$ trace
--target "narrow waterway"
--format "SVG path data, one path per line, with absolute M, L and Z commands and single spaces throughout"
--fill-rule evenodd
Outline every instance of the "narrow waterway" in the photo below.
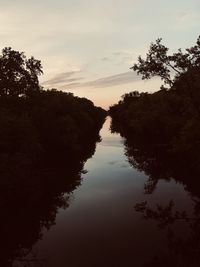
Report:
M 143 219 L 141 213 L 136 212 L 134 208 L 136 204 L 146 200 L 152 205 L 158 204 L 167 204 L 172 198 L 178 208 L 186 210 L 190 209 L 191 204 L 190 197 L 181 184 L 176 183 L 173 179 L 169 181 L 160 180 L 154 193 L 150 195 L 144 194 L 144 185 L 148 178 L 145 174 L 131 167 L 125 154 L 123 140 L 118 134 L 112 134 L 109 129 L 110 127 L 110 120 L 108 117 L 100 133 L 102 141 L 97 144 L 96 151 L 92 158 L 87 161 L 84 168 L 86 170 L 82 176 L 82 183 L 70 196 L 69 207 L 65 209 L 60 209 L 57 215 L 55 225 L 43 234 L 42 239 L 34 247 L 32 252 L 36 254 L 41 266 L 60 267 L 79 267 L 84 266 L 91 267 L 102 266 L 100 267 L 114 266 L 133 266 L 138 267 L 147 262 L 151 261 L 153 257 L 159 253 L 166 252 L 168 245 L 166 236 L 166 232 L 159 229 L 155 221 Z

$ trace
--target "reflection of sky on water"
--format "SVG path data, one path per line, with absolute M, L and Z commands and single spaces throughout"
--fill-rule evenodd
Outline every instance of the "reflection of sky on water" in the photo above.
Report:
M 123 144 L 122 140 L 120 140 L 116 137 L 105 137 L 102 143 L 99 143 L 103 146 L 106 146 L 113 147 L 111 146 L 116 147 L 122 147 L 123 145 Z
M 96 154 L 85 164 L 85 168 L 88 172 L 82 175 L 83 179 L 81 186 L 75 190 L 72 197 L 71 204 L 68 209 L 60 211 L 57 217 L 56 225 L 45 234 L 43 239 L 36 247 L 39 251 L 39 255 L 43 258 L 48 258 L 48 266 L 52 267 L 54 266 L 65 267 L 68 263 L 70 267 L 89 266 L 139 266 L 144 260 L 144 253 L 146 259 L 150 258 L 158 249 L 166 249 L 166 240 L 163 232 L 158 231 L 154 222 L 148 220 L 148 223 L 141 219 L 141 215 L 134 211 L 135 204 L 144 200 L 148 200 L 154 206 L 157 202 L 167 204 L 170 199 L 173 199 L 178 207 L 186 209 L 190 208 L 190 202 L 187 194 L 184 190 L 182 185 L 178 184 L 173 180 L 169 182 L 160 179 L 153 195 L 144 195 L 144 184 L 148 178 L 143 173 L 138 171 L 130 166 L 125 155 L 121 137 L 118 135 L 112 135 L 109 130 L 109 118 L 105 123 L 101 132 L 102 142 L 97 145 Z

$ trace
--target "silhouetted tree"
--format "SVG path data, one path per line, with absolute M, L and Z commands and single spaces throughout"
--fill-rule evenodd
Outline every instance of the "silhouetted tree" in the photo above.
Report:
M 161 43 L 162 39 L 161 38 L 157 39 L 155 43 L 151 43 L 149 51 L 146 56 L 146 59 L 142 59 L 141 55 L 138 58 L 138 64 L 135 64 L 130 68 L 142 75 L 142 79 L 149 79 L 154 76 L 159 76 L 163 80 L 165 84 L 171 87 L 178 78 L 192 69 L 200 69 L 200 35 L 197 40 L 196 45 L 190 48 L 189 47 L 184 54 L 180 48 L 177 53 L 173 53 L 172 55 L 168 55 L 167 53 L 169 49 Z
M 188 49 L 183 54 L 181 50 L 171 56 L 167 55 L 168 48 L 161 44 L 161 39 L 157 39 L 156 44 L 151 44 L 146 60 L 139 58 L 139 63 L 134 65 L 132 68 L 142 75 L 143 79 L 148 79 L 156 75 L 160 76 L 167 85 L 172 86 L 167 90 L 160 90 L 154 93 L 143 93 L 133 92 L 123 95 L 119 103 L 110 107 L 109 112 L 112 118 L 112 129 L 118 131 L 137 149 L 145 154 L 145 150 L 150 154 L 150 158 L 161 159 L 161 155 L 166 155 L 165 160 L 176 162 L 177 166 L 181 164 L 193 173 L 196 172 L 196 178 L 200 172 L 200 158 L 199 154 L 200 144 L 200 72 L 200 36 L 196 45 Z M 156 165 L 149 164 L 156 170 Z
M 0 96 L 16 96 L 27 95 L 35 91 L 39 91 L 40 87 L 38 79 L 38 76 L 43 73 L 42 70 L 41 62 L 33 57 L 27 59 L 23 52 L 14 51 L 11 47 L 7 47 L 2 50 L 2 54 L 0 57 Z
M 5 267 L 27 265 L 29 261 L 34 264 L 36 259 L 25 259 L 32 247 L 42 236 L 43 228 L 49 229 L 55 221 L 57 211 L 59 207 L 66 208 L 69 204 L 69 197 L 67 193 L 71 192 L 81 183 L 81 173 L 87 159 L 92 156 L 95 150 L 96 142 L 100 141 L 99 131 L 106 117 L 106 111 L 99 107 L 95 107 L 92 101 L 85 98 L 76 97 L 71 93 L 54 90 L 42 90 L 39 84 L 38 77 L 42 72 L 41 62 L 33 58 L 27 59 L 24 54 L 5 47 L 0 58 L 0 172 L 0 209 L 1 213 L 0 232 L 2 242 L 0 260 L 0 265 Z M 16 260 L 19 264 L 14 264 Z
M 184 189 L 190 192 L 193 202 L 194 210 L 192 215 L 183 210 L 174 210 L 175 202 L 171 200 L 168 205 L 164 206 L 160 203 L 154 208 L 148 207 L 146 200 L 135 205 L 135 210 L 142 213 L 145 219 L 157 221 L 160 228 L 167 230 L 168 249 L 163 252 L 159 250 L 151 262 L 147 262 L 143 266 L 147 267 L 154 266 L 165 267 L 174 266 L 195 267 L 199 266 L 200 260 L 200 230 L 199 225 L 200 219 L 200 206 L 199 202 L 200 192 L 200 153 L 199 155 L 200 147 L 200 36 L 196 45 L 188 49 L 184 53 L 180 50 L 169 57 L 167 53 L 169 49 L 161 44 L 161 39 L 158 39 L 155 44 L 151 44 L 150 49 L 145 60 L 139 57 L 139 62 L 132 67 L 139 74 L 141 74 L 143 79 L 149 79 L 154 76 L 158 76 L 163 80 L 165 85 L 168 85 L 168 90 L 160 90 L 151 94 L 134 92 L 123 95 L 121 100 L 116 104 L 110 107 L 109 112 L 112 118 L 112 124 L 111 129 L 118 132 L 124 137 L 125 153 L 130 164 L 147 175 L 148 179 L 144 186 L 144 192 L 148 194 L 152 194 L 156 188 L 158 181 L 161 179 L 169 180 L 173 178 L 184 185 Z M 177 230 L 177 226 L 181 229 L 181 224 L 188 229 L 181 236 Z

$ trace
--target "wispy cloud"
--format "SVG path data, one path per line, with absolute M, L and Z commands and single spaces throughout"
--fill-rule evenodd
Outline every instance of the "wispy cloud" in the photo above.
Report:
M 115 51 L 108 56 L 105 56 L 101 58 L 101 61 L 106 62 L 112 62 L 112 64 L 132 64 L 133 60 L 137 58 L 137 54 L 134 51 L 130 50 L 131 51 L 125 50 L 121 50 L 119 51 Z
M 94 88 L 99 88 L 110 87 L 123 84 L 135 82 L 141 79 L 140 78 L 136 73 L 135 73 L 131 71 L 123 73 L 105 77 L 98 79 L 86 82 L 72 83 L 68 83 L 62 86 L 62 89 L 72 89 L 77 87 L 78 88 L 83 88 L 87 87 Z
M 103 61 L 111 61 L 112 59 L 108 57 L 104 57 L 100 59 Z
M 127 72 L 114 75 L 105 77 L 84 83 L 83 84 L 84 86 L 97 87 L 107 87 L 124 84 L 127 83 L 134 82 L 140 80 L 140 78 L 135 73 L 130 71 L 131 72 Z
M 71 77 L 79 72 L 80 71 L 71 71 L 67 72 L 61 73 L 52 78 L 48 80 L 43 82 L 42 85 L 45 86 L 51 86 L 49 87 L 55 86 L 59 86 L 64 83 L 71 83 L 77 81 L 79 81 L 83 79 L 83 77 L 73 77 L 73 78 Z

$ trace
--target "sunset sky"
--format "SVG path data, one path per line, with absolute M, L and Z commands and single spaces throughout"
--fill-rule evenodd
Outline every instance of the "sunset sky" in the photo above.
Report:
M 0 48 L 11 46 L 14 50 L 24 51 L 28 57 L 32 55 L 42 61 L 44 73 L 40 80 L 44 88 L 55 88 L 72 92 L 76 95 L 90 98 L 95 104 L 106 108 L 110 105 L 118 101 L 121 95 L 134 90 L 145 91 L 154 91 L 159 89 L 160 80 L 156 79 L 149 81 L 141 81 L 134 72 L 129 69 L 137 59 L 138 55 L 146 55 L 150 42 L 154 41 L 159 37 L 163 37 L 163 43 L 170 48 L 172 52 L 179 48 L 184 48 L 192 46 L 200 34 L 200 0 L 98 0 L 56 0 L 0 0 Z

